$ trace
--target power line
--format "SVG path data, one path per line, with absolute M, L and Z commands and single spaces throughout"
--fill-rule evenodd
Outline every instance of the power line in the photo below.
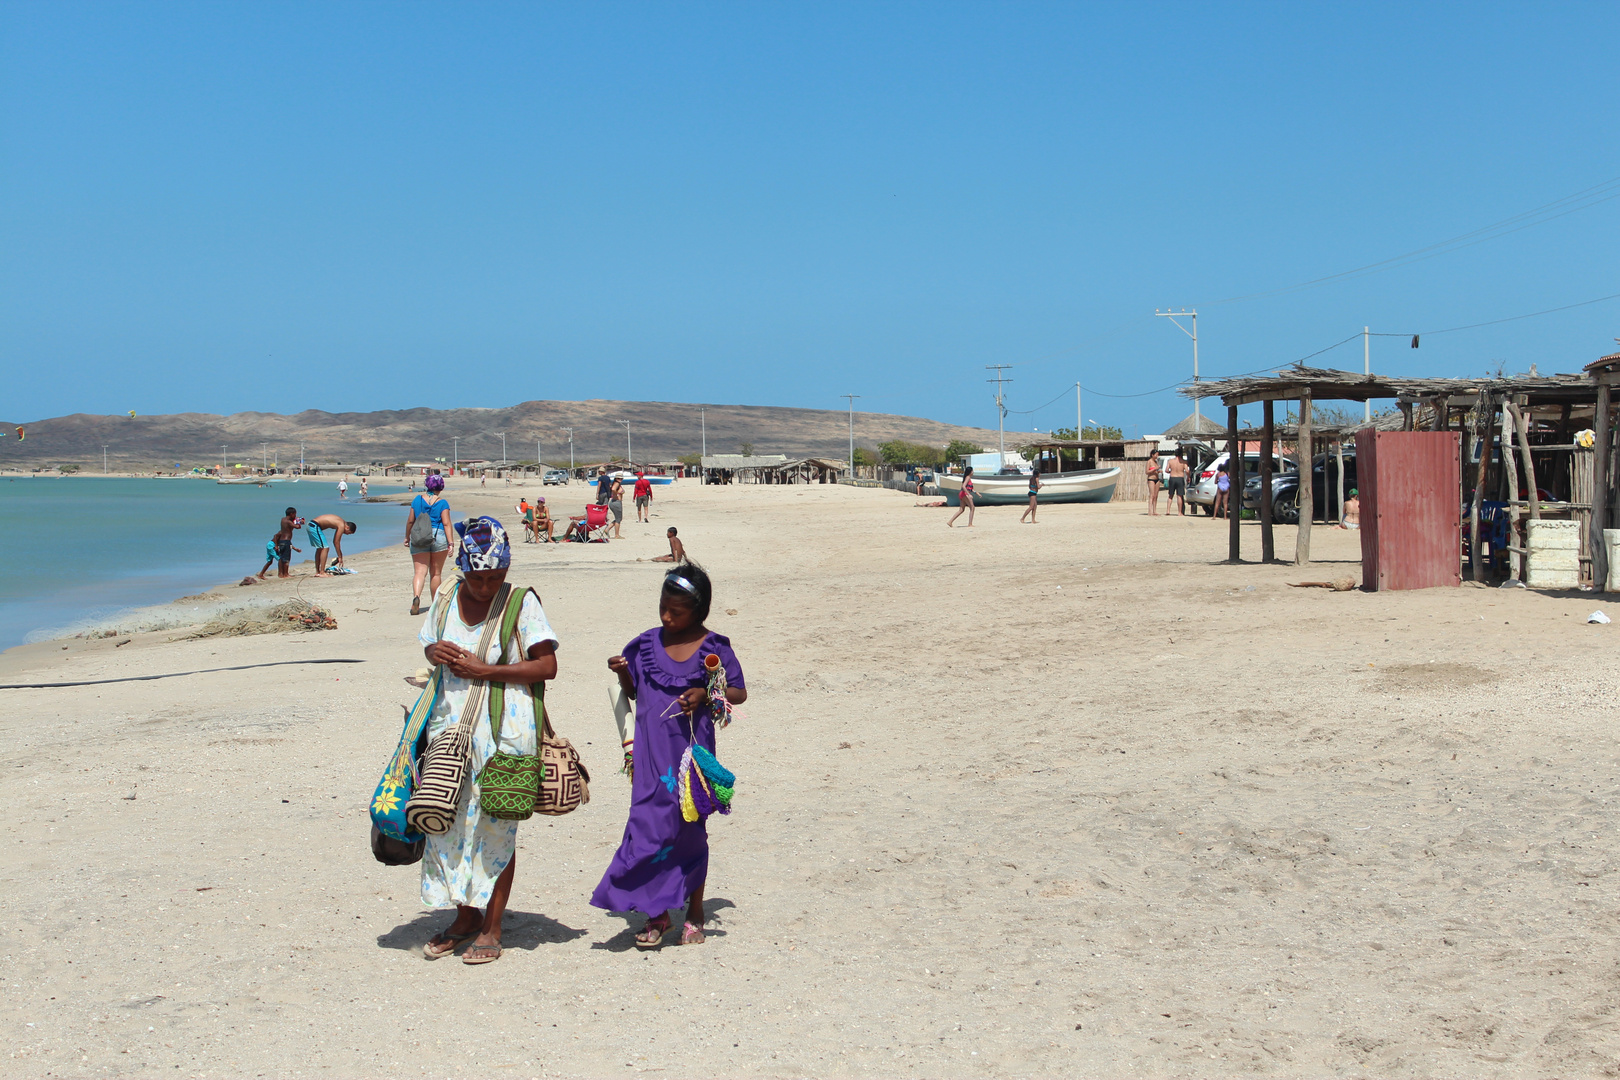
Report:
M 1429 336 L 1510 322 L 1585 306 L 1615 299 L 1620 299 L 1620 293 L 1594 299 L 1521 315 L 1433 331 L 1419 332 L 1414 334 L 1402 333 L 1374 332 L 1369 336 L 1412 337 Z
M 1502 220 L 1426 246 L 1359 267 L 1279 288 L 1215 300 L 1209 303 L 1230 303 L 1281 295 L 1353 277 L 1406 265 L 1488 241 L 1592 207 L 1620 196 L 1620 177 L 1615 177 L 1588 188 Z

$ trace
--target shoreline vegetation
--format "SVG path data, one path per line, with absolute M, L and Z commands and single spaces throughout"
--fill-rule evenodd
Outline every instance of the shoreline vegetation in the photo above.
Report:
M 420 906 L 417 867 L 381 867 L 368 854 L 368 804 L 424 662 L 409 604 L 410 560 L 399 544 L 353 556 L 360 575 L 268 583 L 264 594 L 314 601 L 337 618 L 333 631 L 195 639 L 173 631 L 22 646 L 0 655 L 0 683 L 50 686 L 4 691 L 17 768 L 0 773 L 0 794 L 14 810 L 11 871 L 32 884 L 6 896 L 21 1067 L 32 1073 L 166 1071 L 299 1076 L 437 1075 L 514 1063 L 563 1077 L 708 1066 L 719 1075 L 1061 1075 L 1088 1059 L 1100 1074 L 1567 1075 L 1600 1071 L 1616 1052 L 1603 1004 L 1614 995 L 1602 885 L 1615 812 L 1613 711 L 1602 682 L 1612 629 L 1584 622 L 1604 597 L 1462 587 L 1399 593 L 1294 589 L 1298 567 L 1226 563 L 1226 523 L 1148 516 L 1140 503 L 1041 507 L 1039 527 L 1018 525 L 1019 507 L 982 508 L 973 529 L 945 529 L 948 511 L 899 492 L 837 485 L 703 487 L 682 480 L 655 494 L 652 519 L 606 545 L 513 545 L 512 582 L 536 587 L 561 641 L 546 711 L 592 772 L 592 803 L 567 817 L 524 821 L 498 965 L 424 963 L 420 947 L 448 918 Z M 712 627 L 748 653 L 750 701 L 720 737 L 719 756 L 739 777 L 731 816 L 712 822 L 707 944 L 637 953 L 639 920 L 592 909 L 588 897 L 622 835 L 628 793 L 604 660 L 653 623 L 669 525 L 716 581 Z M 426 1020 L 494 1009 L 531 1017 L 486 1056 Z M 455 511 L 515 521 L 512 503 L 541 489 L 451 485 Z M 1357 572 L 1359 536 L 1322 529 L 1310 578 Z M 701 1022 L 626 1024 L 652 994 Z M 580 485 L 544 491 L 558 516 L 580 512 L 591 493 Z M 1246 555 L 1258 552 L 1257 525 L 1242 524 Z

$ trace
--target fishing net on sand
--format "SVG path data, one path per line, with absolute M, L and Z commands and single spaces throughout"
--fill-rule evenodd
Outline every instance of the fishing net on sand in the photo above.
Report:
M 241 610 L 211 621 L 187 635 L 187 639 L 196 639 L 337 629 L 337 621 L 329 611 L 316 604 L 299 598 L 295 598 L 269 608 Z

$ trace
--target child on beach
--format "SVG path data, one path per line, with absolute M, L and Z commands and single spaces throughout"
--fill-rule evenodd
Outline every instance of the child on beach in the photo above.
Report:
M 703 943 L 704 897 L 709 855 L 705 820 L 684 821 L 679 797 L 677 769 L 686 748 L 693 741 L 713 753 L 716 730 L 708 701 L 705 656 L 717 654 L 727 679 L 726 699 L 735 706 L 747 700 L 743 673 L 727 637 L 709 631 L 704 624 L 712 604 L 712 586 L 706 572 L 692 563 L 682 563 L 665 574 L 659 601 L 660 625 L 643 633 L 607 661 L 627 696 L 636 702 L 632 804 L 621 844 L 591 899 L 592 905 L 611 911 L 641 911 L 648 919 L 634 941 L 639 948 L 657 948 L 670 928 L 669 908 L 686 906 L 681 945 Z
M 278 577 L 283 578 L 289 577 L 289 568 L 292 551 L 302 551 L 290 544 L 295 529 L 303 523 L 294 507 L 287 507 L 278 530 L 266 544 L 267 561 L 257 576 L 263 580 L 273 563 L 279 563 Z

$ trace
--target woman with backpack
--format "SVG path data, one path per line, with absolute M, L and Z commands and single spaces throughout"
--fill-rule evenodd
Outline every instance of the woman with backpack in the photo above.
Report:
M 422 613 L 421 597 L 425 580 L 430 583 L 430 597 L 436 595 L 440 587 L 443 568 L 448 553 L 451 518 L 449 502 L 442 497 L 444 486 L 443 476 L 431 473 L 424 482 L 425 492 L 416 496 L 412 501 L 406 525 L 406 543 L 414 564 L 412 616 Z

